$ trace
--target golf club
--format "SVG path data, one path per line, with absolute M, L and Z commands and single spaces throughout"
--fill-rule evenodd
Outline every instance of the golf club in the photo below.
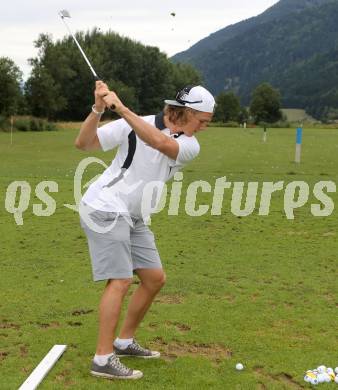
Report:
M 66 10 L 61 10 L 59 13 L 60 16 L 68 31 L 74 40 L 83 56 L 90 69 L 96 80 L 100 80 L 100 79 L 96 73 L 87 57 L 79 43 L 75 36 L 70 29 L 65 20 L 65 18 L 71 18 L 70 13 Z
M 60 16 L 68 31 L 74 40 L 78 47 L 85 60 L 89 67 L 93 75 L 96 80 L 100 80 L 100 79 L 95 71 L 92 66 L 86 55 L 83 50 L 78 41 L 67 24 L 65 20 L 65 18 L 71 18 L 69 11 L 65 10 L 61 10 L 60 12 L 59 10 L 59 16 Z M 109 110 L 114 111 L 115 107 L 115 105 L 110 106 L 112 107 L 108 107 Z

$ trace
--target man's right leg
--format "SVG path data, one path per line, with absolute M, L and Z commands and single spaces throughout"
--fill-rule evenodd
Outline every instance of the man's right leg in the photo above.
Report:
M 122 303 L 125 296 L 131 283 L 132 279 L 112 279 L 108 281 L 102 296 L 99 308 L 99 332 L 96 353 L 98 355 L 105 355 L 113 352 L 113 341 L 120 314 Z
M 99 310 L 99 332 L 96 353 L 92 365 L 91 374 L 97 376 L 112 379 L 116 378 L 123 379 L 137 379 L 143 376 L 142 372 L 137 370 L 132 370 L 123 365 L 113 351 L 113 341 L 120 314 L 122 303 L 125 296 L 131 283 L 132 279 L 110 279 L 107 283 L 101 299 Z

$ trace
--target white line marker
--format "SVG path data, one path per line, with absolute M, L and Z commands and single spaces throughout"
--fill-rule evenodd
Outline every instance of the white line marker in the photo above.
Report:
M 18 390 L 35 390 L 39 385 L 67 348 L 67 345 L 54 345 L 53 347 L 39 364 L 33 371 L 23 384 L 21 386 Z

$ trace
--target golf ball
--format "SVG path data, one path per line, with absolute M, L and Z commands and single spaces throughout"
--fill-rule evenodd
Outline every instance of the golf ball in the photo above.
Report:
M 244 369 L 244 367 L 242 363 L 237 363 L 236 366 L 236 370 L 239 370 L 240 371 Z
M 317 368 L 317 369 L 319 373 L 325 373 L 326 371 L 326 366 L 322 365 Z
M 338 374 L 338 368 L 337 366 L 334 370 L 335 373 Z
M 317 378 L 311 378 L 311 379 L 310 383 L 314 385 L 317 385 L 319 383 Z
M 325 374 L 321 373 L 323 374 L 318 374 L 317 379 L 319 384 L 320 383 L 324 383 L 326 380 Z
M 338 383 L 338 375 L 336 376 L 334 381 L 337 383 Z

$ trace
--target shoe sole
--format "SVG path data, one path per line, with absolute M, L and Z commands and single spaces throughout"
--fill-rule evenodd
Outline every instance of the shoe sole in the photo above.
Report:
M 159 352 L 157 355 L 145 356 L 140 355 L 124 354 L 116 354 L 116 356 L 120 358 L 125 357 L 133 357 L 145 359 L 153 359 L 160 358 L 161 354 Z
M 139 379 L 143 377 L 143 373 L 142 372 L 134 375 L 128 376 L 116 376 L 104 373 L 94 372 L 96 371 L 90 371 L 90 374 L 96 377 L 98 377 L 108 379 L 115 379 L 134 380 Z

